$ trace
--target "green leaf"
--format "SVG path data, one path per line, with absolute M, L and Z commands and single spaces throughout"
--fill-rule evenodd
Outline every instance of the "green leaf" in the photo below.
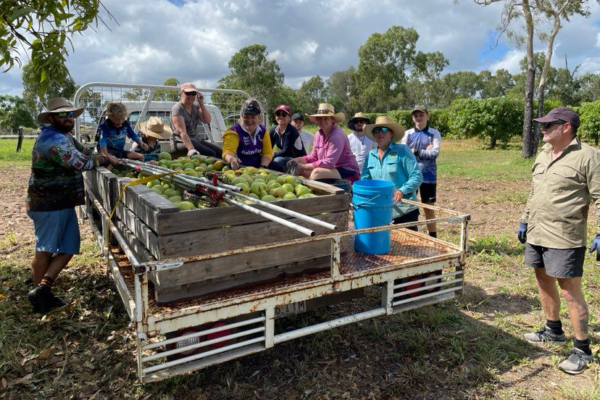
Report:
M 14 20 L 32 12 L 32 10 L 30 7 L 26 6 L 25 6 L 14 11 L 9 18 L 10 21 L 14 21 Z

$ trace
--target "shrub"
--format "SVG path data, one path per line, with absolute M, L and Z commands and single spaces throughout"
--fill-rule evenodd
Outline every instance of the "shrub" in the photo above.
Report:
M 580 136 L 582 140 L 591 142 L 592 140 L 597 146 L 599 142 L 600 126 L 600 100 L 593 102 L 589 102 L 583 103 L 579 108 L 579 113 L 581 125 L 578 131 L 578 136 Z

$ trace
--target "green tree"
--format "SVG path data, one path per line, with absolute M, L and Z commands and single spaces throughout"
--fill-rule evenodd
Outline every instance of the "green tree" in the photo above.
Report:
M 23 98 L 27 107 L 30 111 L 32 115 L 37 115 L 42 110 L 49 99 L 59 97 L 72 98 L 78 88 L 70 75 L 62 75 L 50 76 L 46 81 L 46 88 L 42 97 L 40 97 L 41 90 L 40 88 L 41 84 L 37 78 L 33 61 L 24 66 L 22 70 Z
M 593 102 L 600 99 L 600 75 L 598 74 L 587 73 L 581 76 L 576 79 L 579 90 L 579 96 L 581 99 L 581 101 L 589 102 Z
M 329 94 L 326 87 L 325 82 L 318 74 L 304 82 L 298 90 L 299 99 L 301 103 L 300 108 L 304 110 L 314 111 L 319 103 L 327 102 L 328 100 Z
M 494 76 L 489 70 L 484 70 L 479 72 L 478 77 L 480 88 L 480 97 L 482 98 L 501 97 L 506 95 L 508 90 L 509 90 L 515 86 L 515 82 L 514 78 L 510 72 L 504 69 L 499 69 Z
M 174 90 L 159 90 L 155 91 L 154 95 L 154 99 L 158 101 L 174 101 L 178 100 L 178 90 L 176 89 Z M 172 86 L 176 87 L 180 85 L 180 81 L 173 77 L 170 77 L 164 81 L 163 86 Z
M 581 121 L 581 126 L 577 134 L 583 139 L 587 141 L 594 141 L 595 145 L 598 146 L 600 137 L 600 101 L 596 101 L 582 104 L 579 110 Z
M 38 1 L 24 0 L 9 0 L 0 2 L 0 65 L 9 71 L 16 63 L 21 65 L 21 51 L 31 51 L 31 71 L 34 79 L 38 84 L 38 96 L 43 99 L 46 91 L 50 87 L 53 77 L 67 77 L 69 73 L 65 65 L 69 44 L 72 49 L 71 39 L 74 34 L 83 32 L 99 21 L 105 22 L 98 15 L 99 7 L 103 6 L 101 0 Z M 114 19 L 112 15 L 108 13 L 110 19 Z
M 218 88 L 226 88 L 243 90 L 247 92 L 258 99 L 264 106 L 269 107 L 273 106 L 276 95 L 282 86 L 284 80 L 284 76 L 279 66 L 275 60 L 267 60 L 268 53 L 265 45 L 255 44 L 243 48 L 231 57 L 229 64 L 231 74 L 219 80 Z
M 353 65 L 346 70 L 333 72 L 326 82 L 326 88 L 329 95 L 329 102 L 333 104 L 336 110 L 345 111 L 348 115 L 352 115 L 360 110 L 352 109 L 350 102 L 350 97 L 352 93 L 355 70 Z
M 499 98 L 479 99 L 468 98 L 455 100 L 450 107 L 448 117 L 451 136 L 464 137 L 477 137 L 482 140 L 488 140 L 490 149 L 494 149 L 497 145 L 497 142 L 507 143 L 511 138 L 520 134 L 523 121 L 523 100 L 515 98 L 505 97 L 497 97 Z
M 6 130 L 13 133 L 17 131 L 19 127 L 35 127 L 36 123 L 31 113 L 27 107 L 24 100 L 18 96 L 0 95 L 0 127 L 2 130 Z

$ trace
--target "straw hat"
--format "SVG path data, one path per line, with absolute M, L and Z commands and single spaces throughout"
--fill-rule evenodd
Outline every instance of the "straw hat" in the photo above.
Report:
M 355 124 L 356 120 L 360 119 L 367 120 L 366 125 L 371 124 L 371 120 L 367 117 L 361 112 L 358 112 L 350 119 L 347 126 L 348 126 L 348 128 L 354 131 L 356 130 L 355 128 Z
M 150 136 L 159 139 L 169 139 L 172 135 L 172 130 L 167 126 L 165 126 L 164 122 L 160 118 L 156 117 L 150 117 L 147 121 L 140 123 L 140 132 L 147 136 Z
M 60 97 L 62 98 L 54 98 L 49 100 L 46 108 L 47 111 L 40 113 L 37 118 L 39 123 L 46 124 L 50 122 L 47 119 L 48 115 L 56 113 L 74 111 L 74 118 L 79 117 L 83 112 L 85 108 L 75 108 L 71 105 L 67 99 Z
M 342 123 L 345 119 L 345 115 L 343 112 L 335 113 L 334 106 L 330 104 L 326 103 L 320 103 L 316 112 L 316 113 L 311 115 L 307 114 L 307 116 L 311 122 L 316 123 L 316 117 L 333 117 L 336 123 Z
M 368 138 L 375 141 L 375 139 L 372 132 L 374 128 L 379 127 L 387 127 L 391 129 L 393 133 L 392 142 L 397 142 L 401 140 L 404 134 L 405 130 L 403 126 L 398 123 L 394 123 L 390 117 L 386 116 L 378 116 L 374 124 L 367 125 L 364 129 L 364 131 Z

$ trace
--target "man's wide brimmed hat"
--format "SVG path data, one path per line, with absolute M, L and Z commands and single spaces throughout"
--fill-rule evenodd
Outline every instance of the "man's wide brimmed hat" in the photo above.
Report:
M 49 123 L 48 118 L 47 120 L 48 115 L 63 112 L 74 112 L 74 118 L 79 117 L 83 112 L 85 108 L 75 108 L 71 105 L 67 99 L 60 97 L 62 98 L 54 98 L 49 100 L 47 105 L 46 110 L 38 115 L 37 119 L 39 123 L 45 124 Z
M 387 127 L 393 131 L 392 142 L 397 142 L 401 140 L 404 135 L 405 129 L 401 124 L 393 122 L 391 118 L 387 116 L 378 116 L 374 124 L 367 125 L 364 129 L 364 131 L 368 138 L 374 141 L 376 141 L 372 132 L 374 128 L 379 127 Z
M 345 119 L 345 115 L 343 112 L 335 113 L 334 106 L 330 104 L 326 103 L 320 103 L 316 112 L 316 113 L 311 115 L 307 114 L 307 117 L 312 121 L 310 122 L 316 123 L 316 117 L 332 117 L 336 123 L 342 123 Z
M 359 120 L 365 120 L 367 125 L 371 124 L 371 120 L 367 117 L 361 112 L 357 112 L 349 121 L 348 124 L 348 128 L 354 131 L 356 131 L 355 126 L 356 121 Z
M 147 136 L 150 136 L 159 139 L 167 139 L 171 138 L 172 134 L 172 130 L 167 126 L 164 123 L 160 118 L 156 117 L 150 117 L 147 121 L 140 123 L 140 132 Z

